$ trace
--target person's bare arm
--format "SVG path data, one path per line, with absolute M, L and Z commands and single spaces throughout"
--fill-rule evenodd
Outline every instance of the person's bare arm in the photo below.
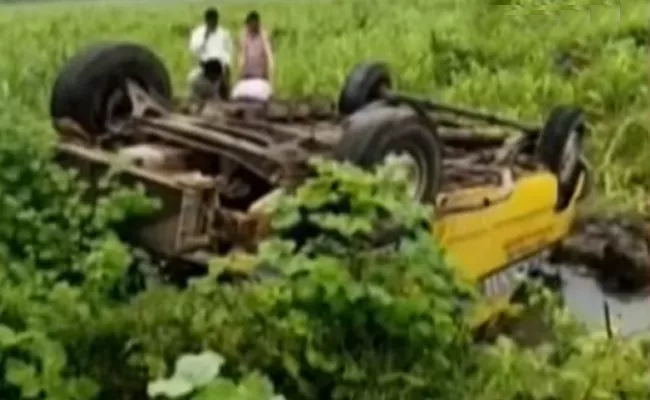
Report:
M 269 81 L 270 79 L 271 81 L 274 74 L 275 67 L 275 63 L 273 51 L 270 41 L 269 37 L 266 32 L 263 32 L 263 38 L 264 48 L 267 56 Z
M 238 55 L 237 54 L 238 65 L 240 72 L 243 70 L 245 62 L 245 54 L 246 49 L 245 48 L 246 44 L 245 31 L 241 31 L 240 34 L 238 38 L 238 47 L 237 51 Z

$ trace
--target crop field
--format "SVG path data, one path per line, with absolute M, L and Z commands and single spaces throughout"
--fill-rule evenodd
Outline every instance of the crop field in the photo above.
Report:
M 472 291 L 459 282 L 417 222 L 430 210 L 417 204 L 405 208 L 405 188 L 388 169 L 369 178 L 342 166 L 321 164 L 323 180 L 306 186 L 302 197 L 293 197 L 278 206 L 273 217 L 279 221 L 298 212 L 330 181 L 342 182 L 351 198 L 365 199 L 382 192 L 373 204 L 387 208 L 415 238 L 393 254 L 377 256 L 358 251 L 357 237 L 341 228 L 350 248 L 292 254 L 276 236 L 268 240 L 256 255 L 231 255 L 210 265 L 215 274 L 226 264 L 246 263 L 287 265 L 284 279 L 244 285 L 216 285 L 212 274 L 183 291 L 167 285 L 145 284 L 145 273 L 131 266 L 150 264 L 146 255 L 119 240 L 116 230 L 125 228 L 124 218 L 150 210 L 150 201 L 125 189 L 106 189 L 106 196 L 95 209 L 81 203 L 84 185 L 52 164 L 48 154 L 55 135 L 49 119 L 49 95 L 58 70 L 72 54 L 94 41 L 127 40 L 145 44 L 161 56 L 173 77 L 175 95 L 184 96 L 192 61 L 187 46 L 191 29 L 201 22 L 205 2 L 116 3 L 62 2 L 5 5 L 0 1 L 0 356 L 0 400 L 47 399 L 64 400 L 174 398 L 202 400 L 272 400 L 276 391 L 290 400 L 315 399 L 408 400 L 603 400 L 610 399 L 643 400 L 649 398 L 648 343 L 584 332 L 543 293 L 537 303 L 554 333 L 548 346 L 524 347 L 504 338 L 494 343 L 476 344 L 465 324 L 457 298 L 473 299 Z M 335 100 L 347 72 L 361 60 L 386 61 L 399 90 L 537 123 L 543 121 L 554 104 L 576 104 L 588 114 L 587 158 L 594 171 L 595 195 L 589 206 L 599 210 L 644 210 L 650 189 L 648 26 L 649 4 L 643 0 L 596 1 L 482 0 L 337 0 L 294 2 L 226 2 L 219 8 L 222 22 L 236 36 L 248 11 L 258 9 L 275 49 L 276 73 L 272 81 L 281 97 L 326 95 Z M 378 210 L 368 209 L 350 217 L 363 226 L 383 226 Z

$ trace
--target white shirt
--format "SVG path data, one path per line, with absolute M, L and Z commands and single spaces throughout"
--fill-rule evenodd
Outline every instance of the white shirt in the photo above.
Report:
M 206 25 L 200 25 L 193 30 L 190 38 L 189 47 L 190 51 L 196 56 L 199 61 L 205 61 L 209 59 L 218 59 L 227 66 L 230 66 L 232 62 L 233 42 L 230 33 L 225 29 L 221 27 L 217 27 L 207 38 L 205 37 L 206 29 Z

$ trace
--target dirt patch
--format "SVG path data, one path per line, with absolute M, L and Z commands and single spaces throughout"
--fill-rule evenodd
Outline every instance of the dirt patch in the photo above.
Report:
M 564 240 L 553 255 L 553 261 L 564 264 L 583 265 L 598 278 L 604 289 L 608 291 L 629 293 L 638 291 L 650 285 L 650 220 L 647 216 L 639 215 L 623 215 L 601 216 L 591 215 L 580 218 L 575 225 L 572 234 Z

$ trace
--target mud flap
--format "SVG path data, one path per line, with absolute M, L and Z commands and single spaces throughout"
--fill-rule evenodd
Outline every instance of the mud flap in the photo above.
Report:
M 504 328 L 520 318 L 521 313 L 526 310 L 522 307 L 526 302 L 527 294 L 525 282 L 531 279 L 541 279 L 545 284 L 546 281 L 553 282 L 553 287 L 557 287 L 559 278 L 554 267 L 546 262 L 551 252 L 547 249 L 518 261 L 483 279 L 479 284 L 479 291 L 485 298 L 484 304 L 480 304 L 470 317 L 470 325 L 473 329 L 475 338 L 489 341 L 501 333 L 505 333 Z

